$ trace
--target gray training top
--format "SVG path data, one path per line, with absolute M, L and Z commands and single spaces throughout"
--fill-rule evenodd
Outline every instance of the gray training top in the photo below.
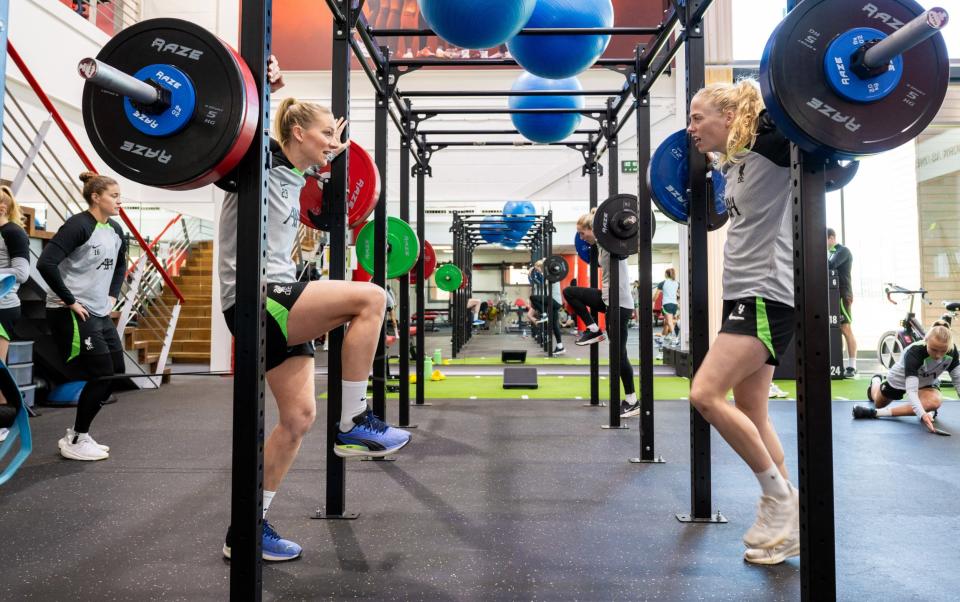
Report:
M 752 148 L 738 156 L 738 161 L 723 167 L 726 182 L 725 199 L 730 224 L 724 249 L 723 300 L 731 300 L 758 297 L 779 302 L 792 307 L 794 303 L 792 241 L 792 212 L 790 208 L 790 143 L 776 128 L 765 110 L 760 116 L 756 140 Z
M 955 387 L 960 395 L 960 356 L 955 345 L 939 360 L 935 360 L 929 356 L 925 341 L 921 340 L 910 345 L 903 353 L 900 360 L 889 371 L 886 376 L 886 380 L 892 387 L 902 390 L 916 390 L 937 385 L 943 372 L 948 372 Z M 911 384 L 912 378 L 916 380 Z
M 0 309 L 19 307 L 21 303 L 17 292 L 21 284 L 29 278 L 30 271 L 29 254 L 29 243 L 28 238 L 23 228 L 16 224 L 9 222 L 0 227 L 0 274 L 14 274 L 16 282 L 8 294 L 0 298 Z
M 627 260 L 618 261 L 619 265 L 619 299 L 618 297 L 619 306 L 632 311 L 634 309 Z M 609 277 L 610 255 L 606 250 L 598 246 L 599 250 L 598 264 L 602 272 L 602 299 L 605 305 L 609 306 L 609 290 L 610 284 Z
M 272 166 L 268 171 L 267 261 L 266 266 L 266 278 L 269 283 L 292 283 L 297 281 L 296 266 L 291 257 L 299 225 L 300 201 L 300 192 L 307 182 L 302 172 L 290 163 L 279 148 L 273 146 Z M 221 304 L 224 311 L 234 306 L 236 289 L 236 262 L 238 238 L 237 226 L 238 194 L 231 192 L 225 195 L 220 218 L 218 267 L 221 289 Z
M 53 294 L 47 295 L 47 308 L 56 308 L 80 302 L 92 316 L 103 317 L 109 316 L 112 308 L 109 297 L 118 297 L 126 271 L 126 245 L 123 232 L 118 223 L 111 219 L 102 224 L 87 210 L 69 217 L 46 246 L 37 262 L 37 269 L 51 289 Z

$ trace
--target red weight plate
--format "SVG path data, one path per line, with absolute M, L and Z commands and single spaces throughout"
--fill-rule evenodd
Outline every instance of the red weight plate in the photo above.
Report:
M 231 47 L 221 40 L 224 46 L 233 57 L 242 76 L 246 100 L 244 114 L 236 140 L 221 162 L 212 168 L 208 172 L 193 180 L 177 186 L 167 187 L 172 190 L 190 190 L 214 183 L 226 176 L 237 166 L 249 148 L 256 133 L 259 114 L 259 95 L 255 79 L 242 57 Z
M 466 289 L 469 285 L 469 275 L 467 272 L 463 272 L 463 278 L 461 284 L 459 288 L 462 290 L 466 290 Z
M 424 279 L 426 280 L 432 276 L 437 266 L 437 259 L 436 254 L 432 246 L 428 241 L 424 241 Z M 409 277 L 410 284 L 416 284 L 416 270 L 412 270 Z
M 372 157 L 362 146 L 355 142 L 351 142 L 350 147 L 349 175 L 350 195 L 347 202 L 348 208 L 348 225 L 353 228 L 363 223 L 373 212 L 379 199 L 381 188 L 380 174 Z M 302 189 L 300 199 L 301 208 L 300 219 L 303 224 L 312 228 L 316 227 L 308 214 L 321 215 L 323 205 L 323 193 L 318 181 L 309 178 L 306 186 Z M 327 179 L 332 168 L 328 165 L 319 171 L 323 179 Z
M 352 277 L 352 281 L 357 282 L 370 282 L 372 279 L 372 275 L 370 274 L 360 266 L 357 266 L 353 271 Z

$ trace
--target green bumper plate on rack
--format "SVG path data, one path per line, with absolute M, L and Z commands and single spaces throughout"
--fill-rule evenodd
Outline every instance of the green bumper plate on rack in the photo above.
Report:
M 437 268 L 434 276 L 435 282 L 438 288 L 446 292 L 452 292 L 457 290 L 463 282 L 463 273 L 455 264 L 446 264 Z
M 396 217 L 390 216 L 387 222 L 387 253 L 386 258 L 388 279 L 398 278 L 410 272 L 418 260 L 420 245 L 416 233 L 408 223 Z M 358 234 L 356 242 L 356 249 L 358 262 L 363 269 L 372 274 L 374 273 L 375 239 L 374 231 L 375 221 L 370 221 Z

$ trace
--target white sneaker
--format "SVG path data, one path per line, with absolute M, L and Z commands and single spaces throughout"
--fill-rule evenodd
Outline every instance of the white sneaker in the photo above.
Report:
M 775 383 L 771 382 L 768 395 L 769 398 L 786 398 L 788 395 L 788 393 L 778 387 Z
M 69 442 L 60 446 L 60 453 L 64 458 L 83 461 L 95 461 L 107 459 L 110 455 L 101 449 L 88 434 L 79 434 L 76 443 Z
M 75 437 L 75 433 L 72 427 L 68 427 L 66 430 L 66 435 L 58 441 L 58 445 L 61 446 L 68 444 Z M 87 437 L 88 436 L 93 443 L 95 445 L 105 452 L 110 452 L 110 447 L 106 445 L 98 444 L 88 433 Z
M 8 428 L 0 428 L 0 442 L 3 442 L 8 437 L 9 433 L 10 432 Z
M 794 529 L 788 538 L 773 548 L 765 549 L 749 548 L 744 553 L 744 560 L 752 564 L 767 565 L 774 565 L 782 563 L 789 558 L 800 556 L 800 536 L 799 529 Z
M 755 522 L 743 536 L 743 541 L 747 548 L 771 549 L 787 539 L 797 523 L 799 511 L 799 492 L 790 484 L 790 496 L 783 500 L 768 496 L 761 496 L 758 506 L 757 517 Z

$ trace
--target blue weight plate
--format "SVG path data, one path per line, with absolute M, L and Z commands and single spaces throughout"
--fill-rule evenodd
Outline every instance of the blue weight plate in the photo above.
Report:
M 824 64 L 825 76 L 835 92 L 847 100 L 863 103 L 876 102 L 888 96 L 897 86 L 901 80 L 903 65 L 902 55 L 893 59 L 891 68 L 877 77 L 866 79 L 859 78 L 851 69 L 852 60 L 859 48 L 869 41 L 886 39 L 887 35 L 881 31 L 871 27 L 861 27 L 852 29 L 841 34 L 831 43 L 824 56 Z
M 585 262 L 590 263 L 590 245 L 580 238 L 579 234 L 575 234 L 575 246 L 578 256 Z
M 686 225 L 689 220 L 689 201 L 686 194 L 689 180 L 688 142 L 685 129 L 669 135 L 654 152 L 649 165 L 647 175 L 648 185 L 654 204 L 672 221 Z M 714 198 L 714 211 L 719 215 L 727 213 L 724 199 L 725 181 L 719 170 L 713 170 L 712 175 Z
M 169 64 L 153 64 L 142 68 L 132 75 L 137 79 L 156 84 L 170 92 L 170 106 L 160 114 L 151 114 L 140 111 L 128 97 L 124 97 L 124 111 L 131 124 L 138 130 L 146 135 L 159 137 L 175 134 L 187 126 L 194 114 L 196 103 L 196 92 L 192 81 L 183 71 Z

